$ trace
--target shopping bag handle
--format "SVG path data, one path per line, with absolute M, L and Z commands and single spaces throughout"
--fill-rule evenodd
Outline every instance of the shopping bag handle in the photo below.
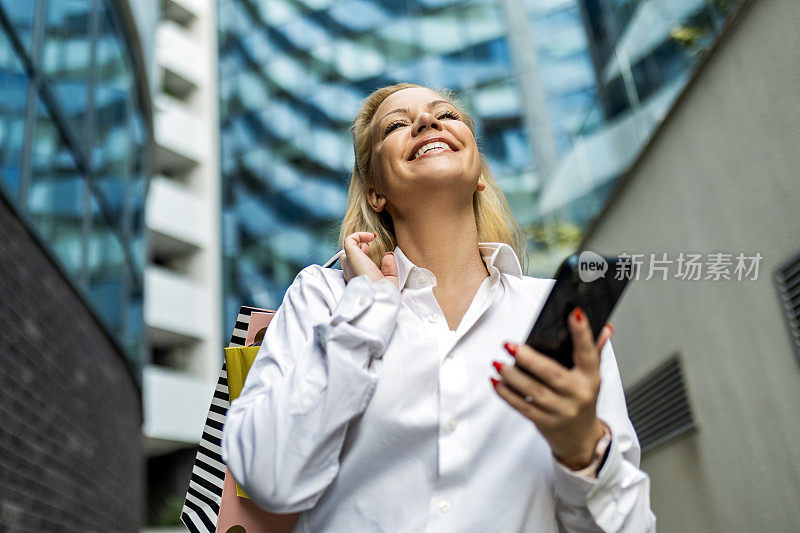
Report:
M 344 253 L 344 249 L 340 250 L 324 264 L 321 266 L 326 267 L 332 267 L 339 259 Z

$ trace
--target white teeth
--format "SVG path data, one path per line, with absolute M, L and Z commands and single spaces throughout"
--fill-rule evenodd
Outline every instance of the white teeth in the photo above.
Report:
M 449 147 L 446 143 L 439 141 L 435 141 L 426 144 L 421 147 L 417 152 L 414 157 L 414 159 L 418 158 L 425 153 L 436 148 L 449 149 Z

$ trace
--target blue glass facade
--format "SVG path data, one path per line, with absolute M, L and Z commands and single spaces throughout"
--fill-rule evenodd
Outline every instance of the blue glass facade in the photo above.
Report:
M 595 99 L 580 125 L 573 131 L 566 148 L 539 195 L 537 220 L 530 226 L 533 242 L 533 264 L 541 266 L 539 273 L 551 273 L 557 263 L 580 243 L 584 230 L 593 220 L 607 200 L 619 177 L 629 168 L 670 108 L 700 59 L 716 39 L 728 15 L 741 4 L 739 0 L 578 0 L 584 25 L 596 91 Z
M 146 155 L 150 140 L 138 84 L 135 80 L 133 60 L 116 2 L 97 0 L 39 0 L 27 2 L 0 0 L 0 190 L 35 230 L 92 307 L 104 325 L 126 351 L 135 368 L 142 364 L 144 355 L 142 320 L 142 276 L 144 260 L 143 205 L 148 173 Z
M 532 274 L 551 275 L 554 262 L 579 243 L 583 229 L 599 211 L 613 182 L 643 145 L 705 45 L 720 26 L 725 13 L 700 0 L 523 0 L 291 1 L 219 0 L 221 156 L 224 197 L 223 227 L 226 322 L 231 323 L 240 304 L 276 307 L 296 273 L 309 263 L 324 261 L 333 253 L 353 160 L 349 126 L 360 100 L 377 87 L 403 81 L 453 89 L 478 120 L 479 142 L 530 240 Z M 655 18 L 658 30 L 647 33 Z
M 224 193 L 223 227 L 226 316 L 228 323 L 241 303 L 276 306 L 298 270 L 311 263 L 323 261 L 333 253 L 353 160 L 349 127 L 360 100 L 375 88 L 405 80 L 455 90 L 479 121 L 480 142 L 495 172 L 506 184 L 529 183 L 521 189 L 530 194 L 530 175 L 535 165 L 528 130 L 524 122 L 504 13 L 498 1 L 432 1 L 380 2 L 356 0 L 341 2 L 221 0 L 219 4 L 220 37 L 221 157 Z

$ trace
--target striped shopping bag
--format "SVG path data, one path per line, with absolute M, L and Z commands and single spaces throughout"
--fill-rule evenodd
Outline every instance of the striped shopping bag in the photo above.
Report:
M 181 520 L 192 533 L 216 533 L 226 476 L 226 467 L 221 458 L 221 445 L 222 431 L 229 405 L 228 375 L 225 361 L 223 363 L 209 410 L 191 475 L 181 514 Z M 276 311 L 241 306 L 230 340 L 229 347 L 243 347 L 262 338 L 264 328 Z M 322 266 L 331 267 L 339 258 L 343 252 L 341 250 Z
M 227 369 L 224 361 L 222 367 L 208 413 L 189 483 L 181 516 L 183 522 L 189 530 L 195 533 L 203 532 L 215 533 L 225 481 L 226 468 L 221 457 L 221 443 L 222 431 L 229 404 L 229 394 L 227 380 Z M 245 347 L 248 327 L 252 313 L 275 313 L 264 309 L 242 306 L 239 311 L 229 345 L 233 347 Z

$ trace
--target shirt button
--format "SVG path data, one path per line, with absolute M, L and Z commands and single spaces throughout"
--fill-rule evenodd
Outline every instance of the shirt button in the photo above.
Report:
M 429 322 L 433 323 L 437 322 L 439 318 L 437 314 L 433 313 L 432 313 L 428 315 L 428 318 Z
M 446 500 L 441 500 L 438 505 L 439 510 L 444 513 L 446 513 L 450 510 L 451 506 L 450 502 Z
M 358 303 L 361 305 L 366 305 L 368 301 L 368 299 L 366 296 L 362 296 L 359 300 Z
M 447 423 L 447 427 L 448 431 L 453 432 L 454 432 L 458 424 L 458 422 L 456 418 L 451 418 Z

